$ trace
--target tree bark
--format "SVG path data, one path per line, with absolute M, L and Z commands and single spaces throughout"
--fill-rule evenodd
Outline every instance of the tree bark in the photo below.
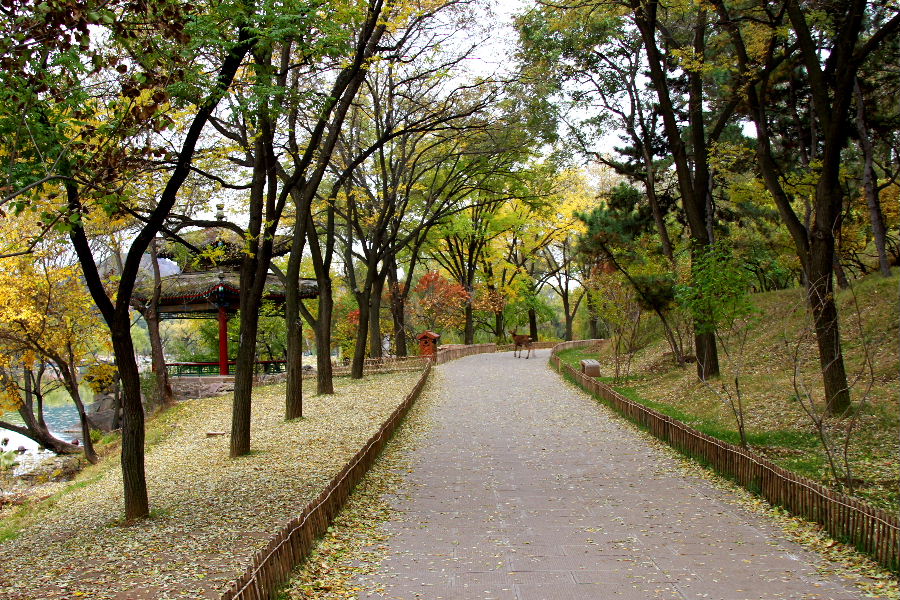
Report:
M 285 420 L 292 420 L 303 416 L 302 380 L 303 372 L 302 357 L 303 351 L 302 322 L 299 316 L 299 310 L 295 309 L 295 314 L 286 317 L 287 325 L 287 373 L 285 407 Z
M 39 385 L 39 378 L 34 377 L 34 373 L 31 369 L 23 368 L 25 397 L 23 405 L 17 410 L 25 426 L 14 425 L 0 420 L 0 427 L 17 433 L 35 441 L 42 447 L 47 448 L 58 454 L 73 454 L 81 452 L 82 448 L 53 436 L 50 432 L 43 420 L 40 407 L 36 418 L 34 408 L 34 399 L 37 398 L 40 405 L 42 396 L 33 389 Z
M 368 330 L 369 312 L 370 304 L 367 293 L 365 291 L 357 293 L 357 297 L 359 310 L 359 321 L 355 347 L 351 367 L 351 379 L 362 379 L 364 372 L 364 364 L 366 353 L 366 343 L 368 339 Z
M 588 321 L 589 339 L 600 339 L 599 319 L 593 296 L 590 291 L 585 289 L 588 314 Z
M 372 290 L 369 296 L 370 307 L 369 314 L 369 358 L 383 358 L 383 337 L 381 327 L 381 309 L 382 297 L 386 273 L 379 273 L 372 283 Z
M 129 307 L 142 256 L 173 207 L 180 189 L 190 172 L 190 164 L 199 138 L 206 123 L 230 85 L 245 56 L 255 42 L 248 29 L 241 26 L 236 44 L 231 47 L 219 70 L 215 85 L 199 107 L 189 127 L 176 161 L 176 165 L 144 227 L 135 238 L 126 258 L 116 292 L 115 305 L 108 297 L 83 226 L 80 222 L 74 224 L 70 232 L 70 240 L 79 259 L 87 286 L 110 331 L 117 367 L 123 386 L 122 468 L 125 517 L 129 521 L 149 516 L 149 506 L 144 469 L 144 417 L 140 394 L 140 382 L 130 334 Z M 74 179 L 65 183 L 68 205 L 73 214 L 82 215 L 84 211 Z M 61 172 L 71 176 L 72 166 L 63 161 Z
M 646 182 L 646 191 L 653 218 L 661 241 L 664 256 L 669 260 L 670 264 L 674 266 L 676 263 L 672 243 L 665 224 L 665 220 L 661 209 L 656 191 L 656 182 L 655 167 L 653 163 L 653 158 L 650 153 L 650 147 L 647 140 L 642 140 L 641 143 L 642 152 L 647 173 Z
M 156 240 L 150 244 L 150 255 L 154 279 L 154 289 L 150 303 L 145 311 L 144 316 L 148 326 L 148 330 L 151 346 L 151 354 L 152 370 L 155 375 L 156 401 L 160 407 L 171 406 L 175 401 L 174 394 L 169 380 L 160 330 L 159 300 L 161 295 L 161 278 L 158 260 Z
M 533 342 L 538 341 L 538 326 L 536 312 L 535 308 L 529 308 L 528 314 L 529 320 L 529 334 Z
M 235 380 L 233 398 L 230 456 L 234 458 L 250 453 L 252 392 L 260 307 L 272 256 L 272 237 L 270 233 L 271 222 L 277 222 L 275 202 L 277 187 L 273 141 L 274 133 L 267 103 L 262 101 L 257 110 L 258 125 L 259 131 L 254 141 L 253 156 L 253 175 L 248 212 L 249 216 L 246 237 L 253 251 L 244 254 L 240 271 L 240 298 L 239 302 L 240 328 L 239 344 L 235 362 Z M 258 81 L 263 84 L 270 83 L 271 65 L 265 51 L 255 56 Z
M 688 113 L 690 122 L 694 169 L 692 173 L 686 147 L 677 123 L 675 106 L 669 94 L 669 84 L 664 69 L 666 60 L 656 43 L 658 2 L 644 3 L 633 1 L 631 5 L 636 24 L 641 34 L 647 54 L 650 78 L 657 93 L 664 128 L 675 165 L 682 205 L 689 226 L 693 247 L 700 248 L 709 244 L 707 205 L 709 174 L 707 158 L 707 143 L 704 122 L 702 78 L 701 73 L 688 73 Z M 706 378 L 719 375 L 719 368 L 714 334 L 699 333 L 695 324 L 695 345 L 697 353 L 697 377 Z M 700 8 L 694 28 L 693 50 L 702 57 L 705 49 L 706 10 Z M 699 330 L 708 329 L 707 324 L 700 323 Z
M 317 394 L 334 394 L 331 355 L 331 328 L 333 309 L 333 295 L 330 277 L 319 279 L 319 311 L 315 329 L 317 348 Z
M 123 412 L 121 462 L 125 503 L 125 521 L 132 521 L 149 515 L 149 507 L 144 466 L 144 443 L 145 439 L 144 420 L 144 412 L 141 397 L 139 374 L 134 359 L 119 361 L 120 357 L 134 357 L 134 350 L 130 332 L 130 322 L 126 312 L 117 311 L 117 319 L 111 323 L 112 342 L 117 362 L 117 367 L 123 390 Z
M 311 214 L 308 215 L 309 222 L 306 231 L 311 257 L 316 276 L 318 291 L 318 312 L 315 318 L 307 311 L 302 311 L 303 305 L 297 305 L 314 330 L 316 341 L 317 367 L 317 394 L 334 394 L 333 373 L 331 358 L 331 331 L 333 315 L 333 295 L 330 268 L 335 242 L 334 206 L 330 204 L 325 213 L 327 214 L 325 235 L 327 252 L 323 255 L 317 231 Z
M 810 240 L 808 296 L 813 315 L 828 412 L 832 414 L 843 414 L 849 409 L 851 401 L 842 352 L 837 309 L 834 298 L 834 290 L 832 274 L 834 251 L 834 238 L 830 233 L 830 229 L 818 228 Z
M 886 250 L 886 229 L 880 203 L 877 187 L 877 180 L 874 168 L 874 149 L 869 134 L 866 117 L 864 97 L 857 77 L 854 86 L 857 108 L 856 122 L 859 135 L 858 143 L 864 158 L 862 179 L 873 236 L 879 261 L 879 271 L 883 277 L 888 277 L 892 274 Z
M 287 332 L 287 375 L 285 401 L 285 419 L 289 420 L 302 417 L 303 405 L 303 384 L 302 380 L 303 372 L 302 358 L 303 352 L 302 320 L 300 290 L 300 268 L 307 231 L 312 218 L 304 218 L 303 223 L 295 224 L 291 250 L 285 277 L 286 290 L 285 297 L 285 320 Z M 290 194 L 294 200 L 296 215 L 302 215 L 309 212 L 303 205 L 303 196 L 295 190 Z
M 406 328 L 405 299 L 401 285 L 397 276 L 397 269 L 396 260 L 392 259 L 388 274 L 394 337 L 394 349 L 396 356 L 404 357 L 408 355 L 408 350 Z

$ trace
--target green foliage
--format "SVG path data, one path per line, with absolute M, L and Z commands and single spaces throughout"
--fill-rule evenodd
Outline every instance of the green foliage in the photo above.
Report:
M 707 247 L 696 250 L 691 270 L 691 281 L 676 287 L 676 298 L 679 304 L 694 316 L 698 331 L 704 333 L 714 332 L 718 329 L 732 327 L 736 321 L 750 316 L 755 310 L 749 296 L 750 282 L 749 275 L 735 255 L 728 241 L 720 241 Z
M 638 293 L 636 300 L 643 309 L 665 312 L 671 307 L 675 300 L 676 292 L 676 283 L 674 275 L 669 273 L 632 274 L 632 284 Z
M 157 378 L 155 373 L 151 372 L 141 372 L 139 379 L 142 396 L 149 402 L 156 397 L 156 382 Z
M 557 316 L 554 310 L 540 294 L 535 293 L 531 280 L 521 278 L 513 281 L 513 287 L 517 290 L 513 299 L 503 307 L 504 321 L 509 327 L 518 328 L 527 327 L 529 323 L 529 310 L 535 310 L 536 318 L 539 323 L 551 322 Z
M 10 450 L 6 451 L 0 451 L 0 471 L 4 470 L 8 470 L 18 465 L 17 456 L 15 451 Z
M 628 254 L 636 250 L 634 242 L 639 237 L 654 231 L 653 219 L 648 204 L 640 202 L 644 196 L 636 189 L 623 181 L 607 194 L 605 205 L 595 208 L 591 213 L 578 215 L 587 227 L 588 231 L 580 240 L 580 250 L 592 256 L 619 258 L 627 259 Z

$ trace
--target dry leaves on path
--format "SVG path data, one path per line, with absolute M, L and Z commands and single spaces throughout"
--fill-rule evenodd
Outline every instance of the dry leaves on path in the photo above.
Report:
M 365 585 L 359 582 L 367 575 L 375 572 L 384 554 L 384 545 L 390 535 L 380 526 L 391 519 L 399 519 L 397 507 L 389 500 L 395 497 L 410 466 L 409 455 L 431 426 L 427 411 L 437 397 L 436 388 L 439 384 L 440 371 L 433 371 L 433 380 L 413 407 L 379 458 L 354 491 L 347 504 L 341 511 L 308 558 L 296 568 L 289 581 L 278 596 L 279 600 L 339 600 L 356 599 Z

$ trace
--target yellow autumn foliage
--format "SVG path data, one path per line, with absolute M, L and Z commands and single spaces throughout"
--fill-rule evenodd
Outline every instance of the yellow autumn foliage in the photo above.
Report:
M 18 392 L 11 387 L 10 374 L 20 368 L 33 366 L 38 361 L 52 361 L 58 357 L 76 364 L 89 353 L 102 345 L 104 328 L 98 326 L 99 322 L 94 305 L 83 283 L 80 270 L 66 251 L 64 240 L 47 233 L 34 248 L 28 243 L 38 231 L 38 225 L 23 216 L 8 217 L 0 222 L 0 244 L 11 254 L 0 260 L 0 362 L 5 368 L 7 383 L 0 383 L 0 403 L 6 407 L 18 403 Z

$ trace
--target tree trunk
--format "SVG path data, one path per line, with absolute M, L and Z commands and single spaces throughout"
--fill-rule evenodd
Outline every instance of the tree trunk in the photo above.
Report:
M 85 409 L 78 390 L 78 381 L 73 381 L 74 386 L 69 391 L 76 406 L 79 417 L 82 434 L 85 458 L 92 464 L 96 464 L 99 460 L 93 446 L 93 442 L 91 438 L 91 429 L 87 418 Z
M 570 342 L 573 338 L 573 330 L 572 326 L 573 322 L 573 316 L 570 312 L 570 305 L 568 293 L 563 288 L 563 292 L 560 296 L 563 305 L 564 319 L 564 339 Z
M 594 295 L 587 289 L 585 290 L 588 315 L 588 321 L 589 339 L 600 339 L 599 317 L 597 313 L 597 309 L 595 305 L 595 300 L 592 299 Z
M 529 322 L 529 334 L 533 342 L 538 342 L 538 326 L 536 314 L 536 310 L 534 308 L 530 308 L 528 312 Z
M 470 345 L 474 343 L 474 310 L 470 299 L 466 302 L 465 309 L 464 341 L 464 344 Z
M 68 345 L 66 359 L 59 355 L 52 356 L 53 361 L 59 369 L 63 385 L 74 403 L 78 414 L 81 428 L 85 458 L 94 465 L 99 461 L 94 449 L 90 434 L 91 432 L 85 409 L 80 394 L 78 376 L 75 367 L 74 353 L 72 347 Z
M 707 205 L 709 190 L 709 175 L 707 151 L 708 143 L 704 126 L 703 91 L 701 73 L 688 73 L 689 92 L 688 109 L 693 156 L 693 170 L 677 119 L 675 106 L 669 93 L 669 83 L 665 70 L 668 58 L 661 53 L 657 43 L 657 4 L 632 1 L 632 7 L 636 25 L 641 33 L 648 59 L 648 74 L 655 88 L 666 135 L 675 165 L 682 206 L 690 231 L 692 244 L 695 249 L 706 246 L 710 243 L 708 226 L 711 215 L 707 214 Z M 717 376 L 719 371 L 714 333 L 703 334 L 695 332 L 698 377 L 705 378 Z M 694 27 L 693 49 L 702 56 L 704 52 L 707 14 L 705 8 L 697 11 L 697 20 Z M 702 330 L 707 328 L 705 324 L 694 324 Z
M 232 45 L 219 71 L 215 87 L 199 106 L 178 155 L 175 168 L 168 180 L 157 205 L 131 246 L 118 283 L 115 306 L 110 300 L 101 280 L 85 231 L 80 223 L 75 223 L 69 234 L 72 245 L 78 256 L 87 286 L 111 333 L 112 345 L 123 387 L 123 415 L 121 463 L 126 521 L 131 521 L 149 516 L 149 506 L 144 469 L 144 416 L 140 393 L 140 383 L 130 332 L 129 304 L 140 263 L 140 257 L 149 245 L 174 205 L 178 192 L 190 173 L 190 163 L 203 128 L 224 93 L 230 86 L 234 76 L 255 41 L 248 28 L 240 27 L 237 45 Z M 74 214 L 84 214 L 78 188 L 72 180 L 65 182 L 68 204 Z M 73 168 L 65 159 L 61 165 L 61 172 L 71 176 Z
M 833 238 L 829 235 L 814 235 L 810 241 L 809 280 L 808 296 L 813 315 L 828 413 L 838 415 L 845 413 L 849 409 L 851 401 L 842 353 L 836 304 L 834 300 L 834 290 L 831 271 L 833 260 Z
M 239 345 L 235 363 L 235 377 L 230 445 L 230 456 L 234 458 L 248 454 L 250 450 L 252 393 L 260 309 L 271 262 L 274 231 L 270 228 L 279 220 L 276 209 L 276 199 L 278 195 L 278 179 L 276 173 L 276 160 L 273 144 L 274 131 L 268 105 L 264 99 L 257 108 L 257 116 L 259 132 L 254 141 L 253 154 L 253 172 L 248 211 L 249 216 L 246 231 L 246 241 L 250 246 L 251 252 L 245 253 L 241 266 L 240 277 L 240 299 L 239 303 L 240 327 Z M 271 48 L 253 52 L 257 82 L 268 85 L 272 82 Z
M 234 458 L 248 454 L 250 450 L 250 439 L 252 392 L 256 346 L 256 333 L 258 329 L 258 310 L 243 310 L 243 305 L 240 315 L 240 342 L 235 362 L 235 380 L 233 398 L 232 423 L 230 445 L 230 456 Z M 251 302 L 242 300 L 240 304 L 249 306 Z M 248 296 L 251 290 L 247 290 Z
M 52 436 L 48 430 L 39 428 L 33 428 L 29 426 L 20 426 L 0 420 L 0 428 L 15 432 L 34 441 L 40 446 L 50 450 L 58 454 L 76 454 L 81 453 L 83 449 L 79 446 L 69 443 Z M 24 421 L 26 410 L 20 410 L 19 413 Z
M 372 289 L 369 296 L 370 309 L 369 312 L 369 358 L 381 358 L 383 355 L 383 338 L 380 321 L 382 296 L 385 279 L 384 274 L 378 274 L 372 283 Z
M 719 375 L 720 371 L 716 349 L 715 332 L 698 333 L 699 324 L 695 323 L 694 327 L 695 331 L 695 347 L 697 362 L 697 372 L 698 376 L 702 381 Z
M 836 247 L 832 260 L 835 277 L 840 289 L 849 289 L 850 285 L 850 282 L 843 267 L 840 262 L 839 258 L 839 254 Z
M 110 326 L 113 347 L 117 361 L 117 367 L 123 390 L 123 411 L 121 461 L 125 509 L 125 521 L 131 521 L 147 517 L 149 513 L 149 506 L 144 466 L 144 443 L 145 439 L 143 406 L 141 402 L 140 380 L 137 366 L 134 360 L 134 349 L 130 334 L 130 320 L 126 310 L 117 310 L 113 321 Z
M 26 367 L 23 371 L 24 377 L 25 397 L 23 405 L 17 410 L 24 423 L 24 427 L 0 421 L 0 427 L 16 432 L 36 442 L 42 447 L 47 448 L 58 454 L 73 454 L 81 452 L 82 448 L 54 437 L 50 432 L 42 418 L 36 417 L 33 409 L 35 397 L 41 403 L 41 393 L 34 394 L 34 389 L 39 383 L 39 378 L 34 378 L 34 372 Z M 32 387 L 32 383 L 37 384 Z
M 39 427 L 45 430 L 49 430 L 46 424 L 43 412 L 43 394 L 40 389 L 35 390 L 36 410 L 36 420 Z M 38 376 L 35 380 L 38 388 L 42 377 Z M 43 372 L 43 367 L 39 370 Z
M 866 120 L 864 99 L 857 77 L 854 87 L 857 105 L 857 127 L 859 134 L 859 146 L 864 158 L 864 164 L 862 180 L 875 245 L 879 261 L 879 270 L 882 276 L 889 277 L 891 273 L 886 247 L 886 231 L 877 188 L 877 180 L 874 170 L 874 148 L 870 138 Z
M 368 297 L 371 283 L 367 275 L 366 289 L 356 294 L 359 310 L 359 321 L 353 358 L 351 368 L 351 379 L 362 379 L 364 371 L 364 364 L 366 353 L 366 343 L 368 339 L 369 315 L 370 302 Z
M 121 429 L 122 423 L 122 393 L 120 380 L 117 380 L 114 385 L 113 390 L 113 397 L 114 401 L 113 406 L 114 414 L 112 422 L 112 430 Z
M 319 308 L 315 331 L 317 348 L 317 394 L 334 394 L 331 354 L 331 330 L 333 307 L 333 297 L 330 277 L 319 278 Z
M 649 144 L 642 142 L 641 145 L 643 152 L 645 166 L 647 170 L 646 188 L 647 196 L 656 228 L 661 240 L 662 248 L 664 256 L 668 259 L 671 265 L 675 265 L 674 251 L 661 209 L 655 187 L 656 180 L 653 160 L 649 150 Z
M 156 311 L 151 308 L 144 314 L 148 327 L 151 349 L 152 370 L 155 377 L 155 404 L 161 407 L 170 406 L 175 402 L 174 394 L 168 376 L 163 347 L 159 329 L 160 322 Z
M 156 239 L 150 246 L 150 255 L 154 278 L 154 289 L 149 306 L 144 315 L 147 324 L 151 347 L 151 354 L 152 370 L 155 376 L 156 404 L 161 407 L 171 406 L 175 401 L 174 394 L 169 381 L 161 335 L 160 334 L 159 301 L 161 294 L 161 278 L 158 260 L 158 253 Z
M 398 297 L 392 301 L 392 316 L 394 324 L 394 330 L 395 352 L 397 356 L 403 357 L 408 356 L 408 348 L 406 331 L 405 312 L 405 304 L 402 298 Z
M 271 253 L 265 242 L 261 248 L 257 247 L 256 255 L 245 257 L 241 268 L 239 313 L 240 317 L 240 336 L 235 363 L 231 437 L 230 442 L 230 456 L 234 458 L 248 454 L 250 450 L 250 438 L 252 395 L 259 317 L 259 310 L 267 276 Z
M 290 255 L 285 278 L 286 287 L 285 302 L 285 320 L 287 332 L 287 368 L 285 402 L 285 419 L 289 420 L 302 417 L 303 403 L 302 365 L 303 345 L 300 288 L 300 266 L 309 219 L 304 219 L 304 223 L 295 225 Z M 297 213 L 303 213 L 302 195 L 295 191 L 292 195 Z
M 390 305 L 393 324 L 394 344 L 394 349 L 396 356 L 404 357 L 408 355 L 407 340 L 405 328 L 405 300 L 397 274 L 396 258 L 391 258 L 391 265 L 388 269 L 388 281 L 390 293 Z
M 292 420 L 303 416 L 302 381 L 302 357 L 303 351 L 302 322 L 296 305 L 292 310 L 286 310 L 287 336 L 287 370 L 285 404 L 285 420 Z

